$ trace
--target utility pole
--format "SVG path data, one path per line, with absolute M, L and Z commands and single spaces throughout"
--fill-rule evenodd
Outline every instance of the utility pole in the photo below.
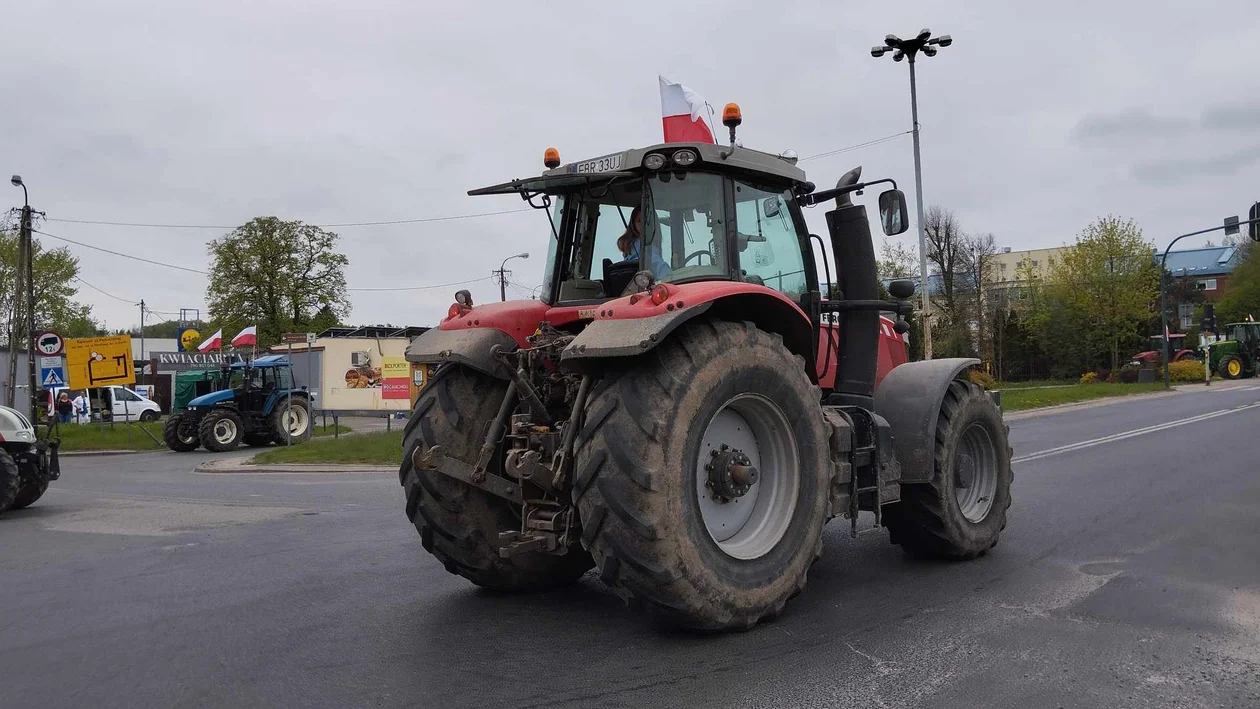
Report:
M 916 191 L 922 300 L 922 318 L 924 345 L 924 360 L 932 358 L 931 322 L 929 317 L 930 303 L 925 234 L 919 126 L 917 114 L 917 93 L 915 69 L 915 58 L 920 51 L 928 57 L 936 56 L 939 47 L 949 47 L 952 43 L 952 37 L 948 35 L 932 38 L 930 30 L 925 28 L 913 39 L 903 40 L 892 34 L 886 36 L 884 45 L 872 47 L 871 55 L 878 58 L 888 51 L 894 50 L 893 60 L 898 62 L 907 57 L 909 62 L 912 109 L 912 128 Z
M 145 303 L 142 297 L 139 303 L 140 313 L 140 354 L 141 372 L 143 375 L 145 358 Z

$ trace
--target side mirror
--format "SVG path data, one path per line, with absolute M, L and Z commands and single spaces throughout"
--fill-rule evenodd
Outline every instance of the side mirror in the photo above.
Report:
M 907 207 L 904 193 L 897 189 L 890 189 L 880 194 L 878 201 L 882 228 L 885 235 L 892 236 L 904 233 L 908 228 L 906 217 Z
M 776 197 L 767 197 L 763 202 L 763 212 L 766 218 L 771 218 L 777 216 L 780 211 L 780 200 Z

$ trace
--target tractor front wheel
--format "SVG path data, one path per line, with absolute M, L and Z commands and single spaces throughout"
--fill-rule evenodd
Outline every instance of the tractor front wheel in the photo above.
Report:
M 744 629 L 780 612 L 789 598 L 803 590 L 809 568 L 822 552 L 822 528 L 829 515 L 829 462 L 818 388 L 810 382 L 803 360 L 786 349 L 779 337 L 749 324 L 707 320 L 690 323 L 628 369 L 609 372 L 594 390 L 577 441 L 573 493 L 583 521 L 583 541 L 599 565 L 601 579 L 629 604 L 643 606 L 683 626 L 702 629 Z
M 938 417 L 935 432 L 935 465 L 933 479 L 927 483 L 902 485 L 901 501 L 884 509 L 883 518 L 893 543 L 901 545 L 911 555 L 922 558 L 969 559 L 981 555 L 994 546 L 1006 525 L 1012 479 L 1007 431 L 1000 412 L 979 386 L 956 379 L 949 385 Z
M 19 471 L 15 461 L 7 451 L 0 449 L 0 514 L 11 507 L 22 489 Z
M 178 452 L 192 452 L 199 446 L 199 434 L 196 426 L 186 421 L 182 414 L 174 414 L 168 417 L 163 427 L 163 440 L 170 450 Z
M 23 485 L 10 507 L 11 510 L 23 509 L 38 501 L 47 490 L 49 486 L 49 480 L 45 477 L 41 477 L 37 480 L 31 480 Z
M 1237 355 L 1230 354 L 1222 358 L 1218 366 L 1218 372 L 1223 379 L 1235 380 L 1241 378 L 1243 374 L 1243 364 L 1241 358 Z
M 403 459 L 399 475 L 406 494 L 406 513 L 420 534 L 423 547 L 441 562 L 448 572 L 465 577 L 476 585 L 507 591 L 535 590 L 572 583 L 593 566 L 589 553 L 575 544 L 563 556 L 534 551 L 503 558 L 499 554 L 499 533 L 521 529 L 521 510 L 517 505 L 435 471 L 417 469 L 411 460 L 416 449 L 441 445 L 446 455 L 470 464 L 476 463 L 484 435 L 506 394 L 507 383 L 456 365 L 448 365 L 437 373 L 419 395 L 415 409 L 404 430 Z M 495 456 L 489 471 L 501 474 L 501 456 Z
M 213 410 L 204 416 L 200 422 L 198 429 L 201 444 L 206 450 L 214 452 L 224 452 L 234 450 L 241 443 L 243 428 L 239 415 L 231 409 L 224 408 Z

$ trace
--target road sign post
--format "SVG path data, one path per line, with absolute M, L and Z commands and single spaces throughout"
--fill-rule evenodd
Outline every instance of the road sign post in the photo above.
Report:
M 292 390 L 295 383 L 293 378 L 292 348 L 294 343 L 304 343 L 308 342 L 309 335 L 305 333 L 286 333 L 281 335 L 281 342 L 287 345 L 288 353 L 288 363 L 290 374 L 290 385 L 286 390 L 286 398 L 285 411 L 281 418 L 284 423 L 286 432 L 286 446 L 292 446 L 292 422 L 290 418 L 292 414 Z M 313 424 L 313 419 L 308 423 L 308 427 Z M 308 347 L 308 357 L 311 355 Z

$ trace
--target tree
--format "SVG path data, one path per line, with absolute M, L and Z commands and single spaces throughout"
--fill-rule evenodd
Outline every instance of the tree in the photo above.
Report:
M 79 273 L 78 259 L 65 247 L 48 250 L 36 239 L 32 239 L 36 328 L 56 330 L 67 337 L 91 336 L 97 333 L 99 326 L 91 317 L 91 307 L 73 300 L 76 293 L 75 282 Z M 15 230 L 0 231 L 0 293 L 4 299 L 3 314 L 6 318 L 11 314 L 12 300 L 16 287 L 19 235 Z M 8 332 L 6 326 L 1 336 L 7 345 Z
M 349 258 L 335 250 L 339 235 L 299 221 L 283 221 L 275 217 L 258 217 L 208 244 L 209 252 L 213 260 L 206 295 L 212 326 L 224 328 L 224 337 L 231 337 L 231 331 L 256 323 L 260 348 L 275 343 L 283 332 L 312 330 L 316 320 L 336 320 L 346 316 L 350 310 L 344 273 Z
M 992 361 L 993 356 L 985 341 L 985 322 L 991 315 L 992 308 L 986 306 L 986 298 L 992 294 L 987 286 L 995 281 L 996 258 L 998 251 L 996 239 L 991 233 L 965 235 L 961 241 L 960 256 L 962 272 L 965 276 L 964 288 L 971 296 L 964 305 L 960 295 L 956 303 L 955 321 L 964 321 L 975 324 L 975 350 L 982 357 Z
M 1218 324 L 1223 325 L 1227 323 L 1245 320 L 1248 316 L 1260 318 L 1260 249 L 1249 249 L 1247 257 L 1231 274 L 1229 288 L 1217 304 L 1216 312 Z
M 1111 369 L 1118 369 L 1120 344 L 1133 344 L 1139 337 L 1138 327 L 1148 321 L 1158 294 L 1158 270 L 1152 259 L 1151 246 L 1142 239 L 1142 232 L 1133 221 L 1107 215 L 1088 225 L 1077 238 L 1075 245 L 1050 267 L 1046 280 L 1046 308 L 1039 316 L 1042 339 L 1047 351 L 1072 356 L 1083 370 L 1088 370 L 1109 355 Z
M 951 316 L 956 312 L 955 293 L 959 274 L 964 261 L 964 254 L 966 238 L 954 213 L 937 205 L 928 206 L 924 219 L 924 227 L 927 249 L 927 259 L 941 279 L 940 297 L 942 297 L 944 310 Z
M 884 238 L 876 264 L 878 276 L 881 280 L 907 278 L 917 275 L 919 268 L 917 249 L 913 247 L 908 247 L 899 241 Z

